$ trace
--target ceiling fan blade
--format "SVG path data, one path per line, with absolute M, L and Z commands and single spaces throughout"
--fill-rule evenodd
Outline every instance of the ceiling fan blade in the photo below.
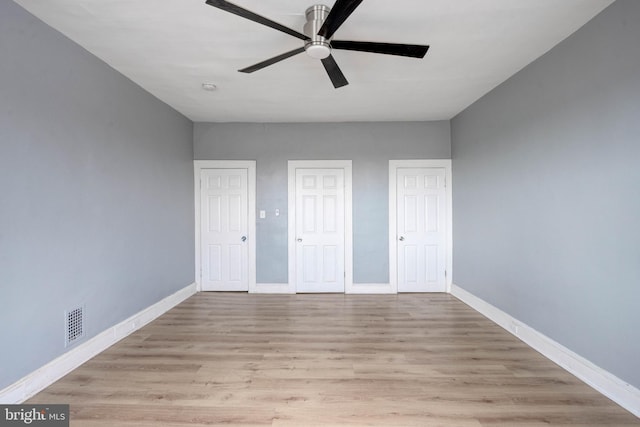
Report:
M 364 0 L 337 0 L 334 5 L 318 33 L 318 35 L 325 37 L 325 38 L 330 39 L 336 31 L 353 12 L 362 2 Z
M 322 63 L 330 78 L 333 84 L 336 89 L 345 86 L 349 84 L 347 80 L 337 64 L 335 60 L 331 54 L 326 58 L 322 59 Z
M 303 40 L 309 40 L 309 37 L 294 30 L 252 12 L 227 1 L 223 0 L 206 0 L 206 4 L 234 14 L 258 23 L 288 34 Z
M 430 46 L 424 45 L 396 44 L 390 43 L 365 42 L 353 41 L 347 41 L 333 40 L 331 43 L 332 48 L 336 49 L 366 52 L 419 58 L 423 58 L 426 54 Z
M 282 54 L 264 61 L 240 70 L 238 72 L 248 73 L 252 73 L 259 70 L 293 56 L 298 54 L 304 52 L 304 47 L 299 48 Z

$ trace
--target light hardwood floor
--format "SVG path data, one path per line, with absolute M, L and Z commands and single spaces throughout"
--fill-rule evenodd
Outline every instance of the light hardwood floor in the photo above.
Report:
M 380 426 L 617 426 L 640 425 L 640 420 L 560 368 L 455 298 L 444 294 L 407 294 L 395 296 L 301 295 L 259 295 L 216 293 L 199 293 L 93 359 L 31 399 L 28 403 L 70 403 L 72 426 L 266 425 L 271 426 L 357 425 Z

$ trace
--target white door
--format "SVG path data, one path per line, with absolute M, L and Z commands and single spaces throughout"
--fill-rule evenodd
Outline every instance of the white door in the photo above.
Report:
M 248 178 L 247 169 L 202 169 L 201 174 L 201 271 L 202 291 L 248 291 L 248 234 Z
M 397 254 L 398 292 L 446 292 L 446 279 L 445 275 L 446 265 L 445 247 L 446 243 L 446 189 L 445 184 L 446 172 L 444 168 L 397 168 Z
M 317 169 L 305 168 L 296 170 L 295 179 L 295 228 L 296 292 L 345 292 L 345 174 L 343 169 Z

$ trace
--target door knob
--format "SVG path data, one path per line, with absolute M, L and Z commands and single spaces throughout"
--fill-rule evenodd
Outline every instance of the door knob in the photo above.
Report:
M 241 238 L 242 242 L 244 242 L 248 239 L 247 238 L 246 236 L 242 236 Z
M 399 239 L 400 241 L 404 241 L 406 239 L 402 236 L 400 236 Z
M 300 237 L 299 239 L 298 237 L 297 242 L 302 242 L 303 241 Z

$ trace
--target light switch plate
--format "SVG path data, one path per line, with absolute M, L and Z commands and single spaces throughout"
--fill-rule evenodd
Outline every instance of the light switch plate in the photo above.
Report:
M 260 219 L 265 219 L 266 217 L 266 212 L 265 210 L 261 210 L 260 209 L 259 214 Z

